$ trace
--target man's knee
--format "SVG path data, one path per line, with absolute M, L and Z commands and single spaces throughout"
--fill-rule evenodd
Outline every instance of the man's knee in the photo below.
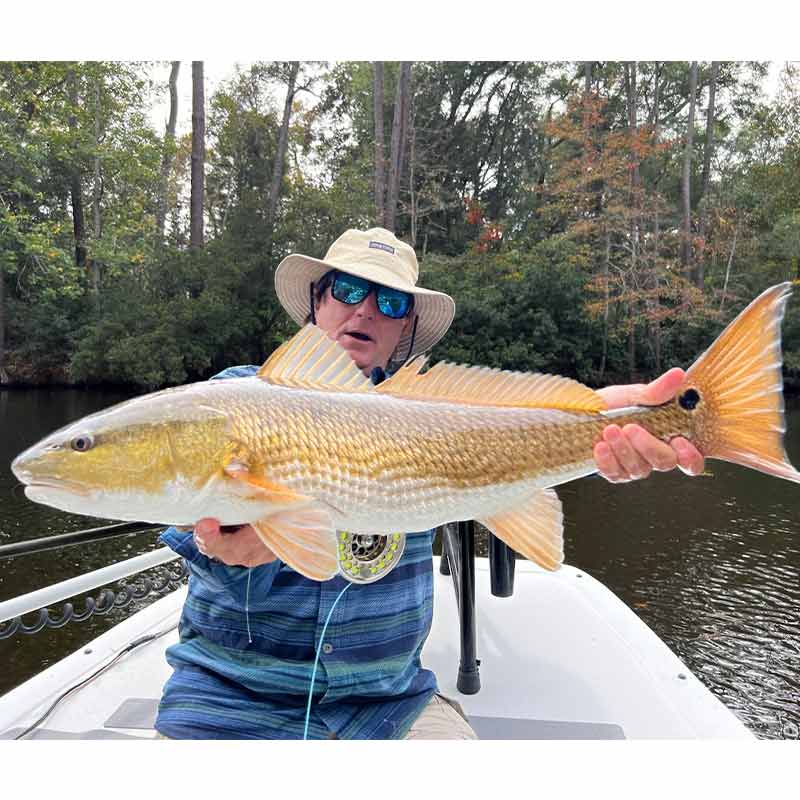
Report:
M 430 701 L 410 729 L 405 738 L 410 739 L 478 739 L 477 735 L 468 723 L 461 707 L 456 701 L 439 694 L 434 694 Z

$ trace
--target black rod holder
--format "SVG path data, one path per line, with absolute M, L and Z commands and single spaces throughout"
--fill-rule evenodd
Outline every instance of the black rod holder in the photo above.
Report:
M 488 552 L 489 558 L 491 591 L 492 595 L 499 597 L 509 597 L 513 595 L 515 570 L 515 551 L 494 535 L 489 533 L 489 548 Z
M 441 553 L 439 571 L 441 575 L 450 575 L 451 573 L 448 555 L 448 538 L 445 533 L 448 526 L 445 525 L 438 528 L 441 542 Z
M 460 630 L 460 658 L 456 688 L 463 694 L 475 694 L 480 690 L 479 661 L 477 657 L 477 645 L 475 599 L 475 571 L 474 522 L 458 522 L 457 535 L 453 535 L 452 526 L 448 525 L 443 530 L 443 541 L 446 540 L 448 560 L 453 578 L 459 612 Z

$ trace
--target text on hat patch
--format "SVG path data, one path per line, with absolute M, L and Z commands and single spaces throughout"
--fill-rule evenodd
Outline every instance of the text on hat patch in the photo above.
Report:
M 368 247 L 375 249 L 383 250 L 389 253 L 394 254 L 396 249 L 392 246 L 376 241 L 370 241 Z

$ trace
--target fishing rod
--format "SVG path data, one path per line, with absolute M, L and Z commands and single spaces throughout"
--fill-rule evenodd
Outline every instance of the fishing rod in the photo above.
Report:
M 116 537 L 135 534 L 150 530 L 159 530 L 164 527 L 152 523 L 138 522 L 123 522 L 100 527 L 82 530 L 53 536 L 43 537 L 16 543 L 0 545 L 0 558 L 36 553 L 52 549 L 56 549 L 67 546 L 98 541 Z

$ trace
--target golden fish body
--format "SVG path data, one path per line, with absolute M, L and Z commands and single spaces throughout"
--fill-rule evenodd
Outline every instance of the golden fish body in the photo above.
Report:
M 786 284 L 767 290 L 740 315 L 688 372 L 685 384 L 674 400 L 660 407 L 604 413 L 604 402 L 591 390 L 569 379 L 440 364 L 423 373 L 420 361 L 407 366 L 378 387 L 373 387 L 343 351 L 311 325 L 274 353 L 255 377 L 205 382 L 151 394 L 87 417 L 54 433 L 18 457 L 12 466 L 30 498 L 68 511 L 102 517 L 190 525 L 204 517 L 217 517 L 222 524 L 253 524 L 266 544 L 284 561 L 311 578 L 327 579 L 337 572 L 336 530 L 373 533 L 425 530 L 455 520 L 478 519 L 513 548 L 547 568 L 556 569 L 563 559 L 561 506 L 551 487 L 596 471 L 592 451 L 611 415 L 619 425 L 634 421 L 665 440 L 681 434 L 695 443 L 704 455 L 733 461 L 794 481 L 800 478 L 783 453 L 779 325 L 789 291 Z

